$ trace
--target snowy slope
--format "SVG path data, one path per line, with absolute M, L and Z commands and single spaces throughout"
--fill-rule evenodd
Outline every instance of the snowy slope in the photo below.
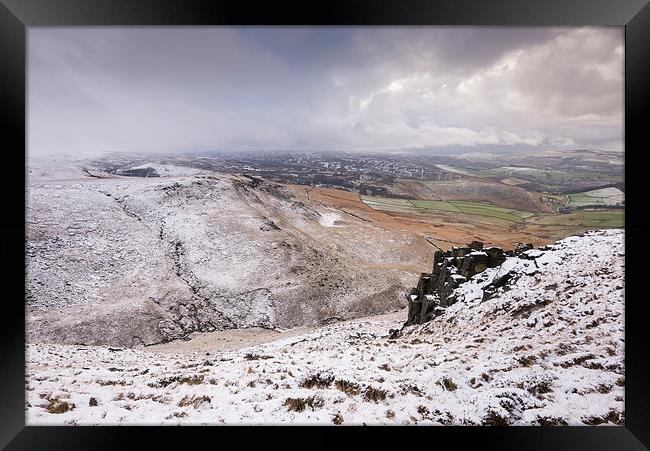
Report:
M 248 327 L 287 328 L 396 310 L 404 304 L 402 291 L 415 281 L 419 269 L 427 267 L 432 250 L 422 239 L 405 232 L 384 230 L 337 210 L 298 198 L 285 186 L 243 176 L 219 174 L 146 178 L 124 177 L 101 179 L 85 176 L 79 171 L 76 177 L 32 180 L 27 189 L 26 295 L 28 341 L 97 345 L 134 346 L 181 338 L 193 332 Z
M 313 332 L 239 350 L 219 351 L 208 349 L 185 353 L 167 353 L 102 347 L 34 344 L 27 347 L 27 424 L 157 424 L 161 423 L 216 424 L 225 423 L 446 424 L 531 425 L 542 424 L 621 424 L 624 420 L 624 379 L 623 289 L 624 263 L 623 230 L 595 231 L 563 240 L 546 250 L 529 251 L 528 259 L 510 257 L 502 267 L 486 270 L 458 288 L 458 302 L 428 324 L 405 328 L 401 337 L 388 340 L 388 329 L 401 327 L 407 315 L 404 311 L 378 318 L 352 320 L 322 327 Z M 482 302 L 482 287 L 507 270 L 513 271 L 513 280 L 495 296 Z

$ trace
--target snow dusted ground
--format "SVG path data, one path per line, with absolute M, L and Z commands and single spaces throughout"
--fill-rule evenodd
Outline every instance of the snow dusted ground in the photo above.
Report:
M 384 230 L 362 220 L 296 196 L 290 188 L 251 177 L 213 173 L 188 176 L 187 168 L 157 165 L 155 169 L 165 177 L 99 177 L 95 168 L 84 176 L 82 163 L 65 160 L 30 164 L 30 182 L 27 188 L 26 296 L 28 341 L 35 342 L 122 346 L 147 345 L 184 337 L 193 332 L 249 327 L 288 328 L 397 310 L 404 305 L 403 291 L 414 282 L 420 269 L 428 267 L 432 249 L 423 239 L 404 232 Z
M 322 213 L 319 220 L 320 224 L 325 227 L 341 227 L 337 225 L 336 226 L 337 221 L 340 221 L 341 217 L 341 215 L 337 213 Z
M 145 348 L 133 349 L 32 343 L 27 348 L 27 424 L 219 424 L 223 423 L 368 424 L 437 424 L 538 425 L 622 424 L 624 420 L 624 331 L 623 326 L 624 232 L 610 229 L 565 239 L 543 250 L 528 251 L 527 258 L 509 257 L 503 266 L 482 272 L 457 289 L 459 301 L 428 324 L 406 328 L 398 339 L 388 339 L 388 329 L 400 328 L 406 317 L 405 311 L 381 317 L 329 324 L 313 332 L 247 348 L 222 351 L 207 349 L 178 353 L 152 352 Z M 507 271 L 513 271 L 512 280 L 493 297 L 482 301 L 482 287 Z

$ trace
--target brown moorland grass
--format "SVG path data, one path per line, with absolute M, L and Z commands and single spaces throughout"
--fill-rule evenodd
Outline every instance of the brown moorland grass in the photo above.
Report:
M 445 251 L 453 246 L 464 245 L 474 240 L 481 240 L 487 245 L 496 245 L 507 249 L 514 248 L 518 242 L 529 242 L 536 246 L 547 244 L 573 234 L 584 232 L 591 227 L 577 223 L 573 224 L 548 226 L 536 217 L 527 218 L 524 223 L 517 223 L 479 215 L 462 214 L 413 208 L 397 212 L 375 210 L 362 202 L 358 194 L 342 190 L 329 188 L 317 188 L 294 185 L 290 186 L 296 198 L 307 203 L 311 202 L 340 210 L 348 214 L 350 220 L 367 221 L 385 230 L 404 232 L 426 238 Z M 306 191 L 309 191 L 309 201 L 306 200 Z

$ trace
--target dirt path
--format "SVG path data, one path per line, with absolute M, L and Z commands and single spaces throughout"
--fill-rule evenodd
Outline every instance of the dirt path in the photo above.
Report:
M 144 351 L 178 353 L 186 352 L 219 351 L 240 349 L 299 335 L 307 334 L 324 326 L 302 326 L 282 331 L 277 331 L 260 328 L 234 329 L 211 332 L 200 332 L 192 333 L 187 341 L 177 341 L 154 345 L 143 348 Z M 343 323 L 366 320 L 406 320 L 406 308 L 395 312 L 352 319 L 343 321 Z

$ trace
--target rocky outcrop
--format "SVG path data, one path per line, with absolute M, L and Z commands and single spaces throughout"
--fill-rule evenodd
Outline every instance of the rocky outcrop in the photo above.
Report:
M 512 251 L 506 251 L 497 247 L 484 247 L 483 242 L 474 241 L 465 247 L 455 247 L 445 252 L 440 250 L 435 252 L 432 273 L 422 273 L 419 279 L 417 287 L 412 289 L 407 295 L 408 309 L 408 317 L 405 325 L 422 324 L 444 312 L 445 308 L 455 303 L 454 290 L 473 276 L 484 271 L 488 268 L 498 267 L 505 262 L 507 256 L 524 255 L 525 251 L 532 249 L 532 245 L 521 243 Z M 487 298 L 491 296 L 510 279 L 511 275 L 507 274 L 484 289 L 484 296 Z

